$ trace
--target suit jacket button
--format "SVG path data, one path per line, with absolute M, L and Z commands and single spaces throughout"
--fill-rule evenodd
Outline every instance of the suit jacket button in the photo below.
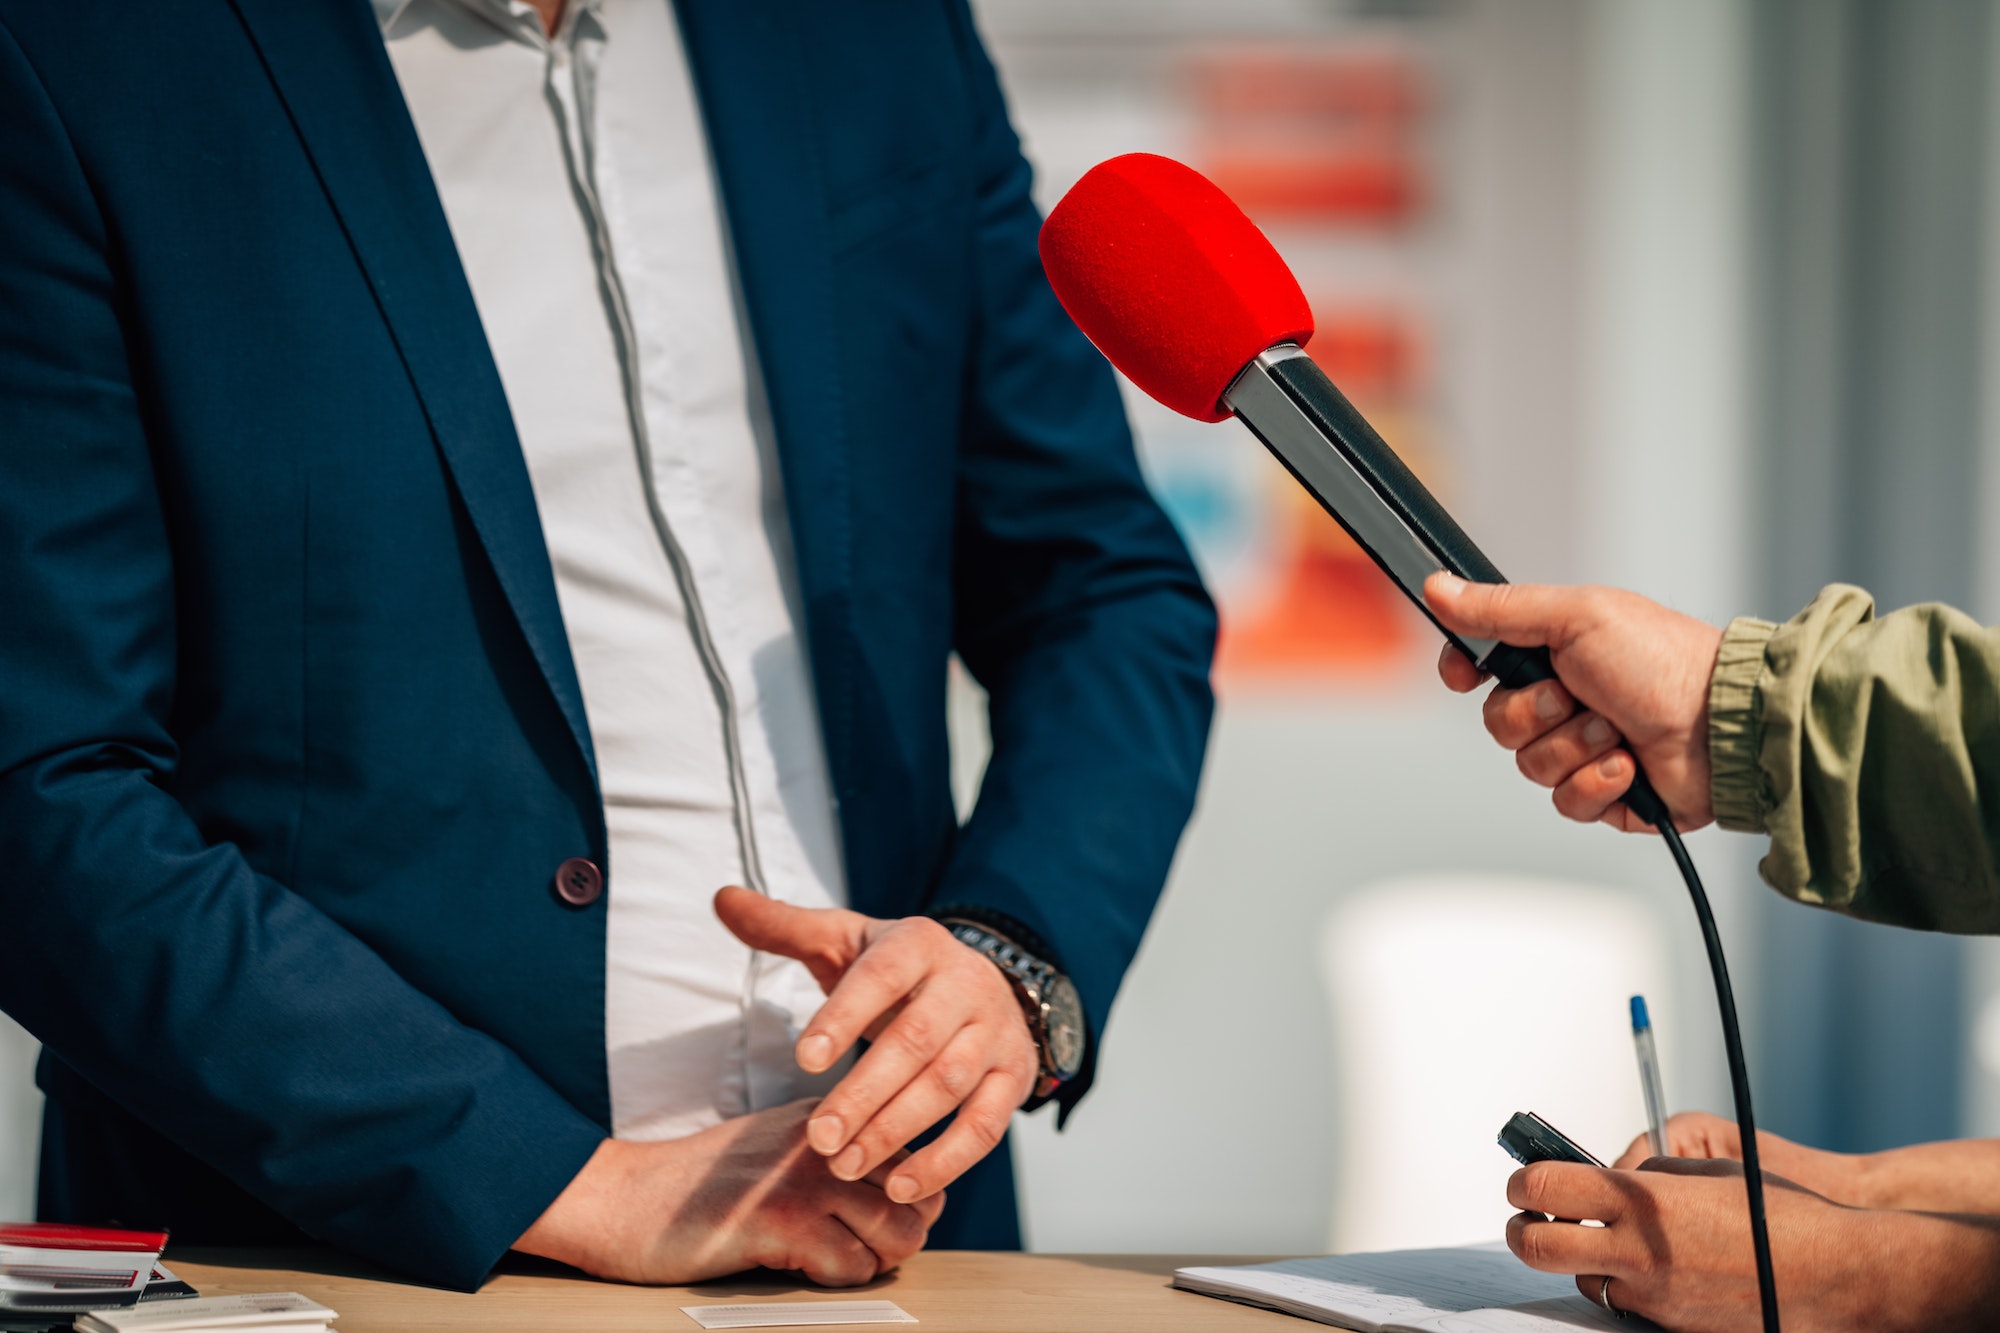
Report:
M 557 870 L 553 886 L 557 895 L 566 903 L 575 907 L 589 906 L 602 896 L 604 889 L 604 877 L 600 868 L 589 859 L 577 857 L 565 860 Z

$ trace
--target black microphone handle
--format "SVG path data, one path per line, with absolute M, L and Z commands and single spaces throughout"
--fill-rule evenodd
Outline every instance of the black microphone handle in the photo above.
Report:
M 1508 580 L 1308 355 L 1294 347 L 1272 349 L 1246 370 L 1228 394 L 1228 405 L 1453 644 L 1508 689 L 1556 678 L 1548 650 L 1500 643 L 1480 650 L 1438 622 L 1421 595 L 1424 574 L 1441 569 L 1470 581 L 1497 585 Z M 1624 798 L 1628 806 L 1650 823 L 1658 823 L 1668 812 L 1640 770 Z M 1282 404 L 1263 387 L 1268 383 L 1282 393 Z
M 1507 689 L 1519 689 L 1540 681 L 1558 679 L 1549 650 L 1545 647 L 1527 648 L 1501 643 L 1478 665 Z

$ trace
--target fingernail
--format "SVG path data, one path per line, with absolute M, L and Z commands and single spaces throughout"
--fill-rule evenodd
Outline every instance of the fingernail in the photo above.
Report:
M 1533 705 L 1537 717 L 1545 723 L 1558 719 L 1563 713 L 1563 702 L 1554 688 L 1546 688 L 1536 692 Z
M 906 1204 L 915 1200 L 919 1192 L 919 1185 L 915 1178 L 907 1175 L 899 1174 L 891 1177 L 885 1187 L 885 1193 L 891 1201 L 900 1204 Z
M 1583 732 L 1583 739 L 1589 746 L 1597 746 L 1609 742 L 1613 737 L 1614 733 L 1610 724 L 1600 716 L 1594 716 L 1587 722 Z
M 829 1066 L 833 1057 L 833 1045 L 831 1039 L 824 1034 L 814 1033 L 806 1036 L 798 1043 L 796 1058 L 801 1068 L 810 1073 L 821 1072 Z
M 1622 752 L 1614 752 L 1603 757 L 1598 763 L 1597 767 L 1601 776 L 1608 778 L 1615 778 L 1620 776 L 1620 768 L 1622 764 Z
M 1441 572 L 1432 576 L 1431 585 L 1433 590 L 1440 593 L 1455 595 L 1465 586 L 1465 581 L 1457 576 L 1447 572 Z
M 859 1178 L 863 1171 L 865 1155 L 862 1149 L 857 1145 L 851 1145 L 831 1162 L 832 1173 L 841 1179 L 851 1181 Z
M 837 1116 L 829 1114 L 814 1117 L 808 1122 L 807 1133 L 809 1144 L 823 1155 L 831 1155 L 845 1140 L 843 1121 Z

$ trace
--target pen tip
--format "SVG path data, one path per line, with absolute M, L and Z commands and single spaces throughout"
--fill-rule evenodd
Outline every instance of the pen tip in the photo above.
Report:
M 1633 995 L 1630 1000 L 1631 1025 L 1635 1030 L 1649 1028 L 1650 1022 L 1646 1002 L 1642 995 Z

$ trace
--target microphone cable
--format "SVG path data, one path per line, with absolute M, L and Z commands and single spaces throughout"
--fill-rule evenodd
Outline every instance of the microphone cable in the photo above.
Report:
M 1623 799 L 1628 806 L 1657 830 L 1670 852 L 1688 890 L 1701 932 L 1716 991 L 1741 1148 L 1764 1333 L 1781 1333 L 1751 1090 L 1737 1010 L 1719 931 L 1703 883 L 1669 811 L 1641 770 Z

